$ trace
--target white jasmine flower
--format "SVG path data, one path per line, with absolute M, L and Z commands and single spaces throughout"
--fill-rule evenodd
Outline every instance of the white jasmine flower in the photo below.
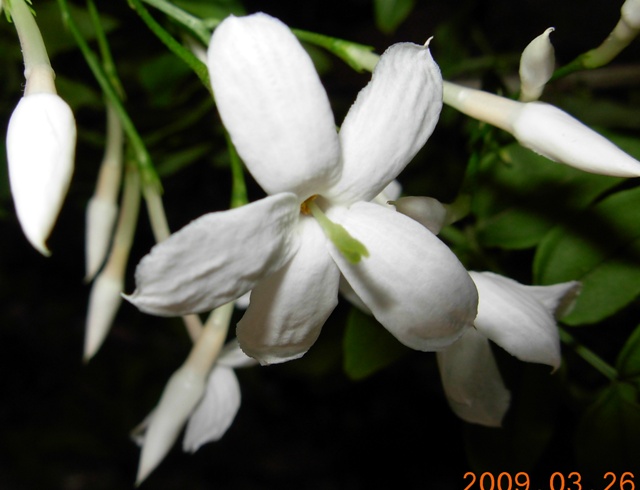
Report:
M 477 296 L 473 282 L 451 251 L 424 227 L 399 213 L 369 201 L 382 192 L 424 144 L 436 125 L 441 107 L 441 75 L 426 46 L 405 43 L 394 45 L 381 57 L 369 85 L 358 96 L 337 135 L 329 101 L 308 55 L 283 23 L 262 13 L 242 18 L 228 17 L 214 32 L 208 53 L 210 75 L 220 115 L 241 157 L 268 197 L 245 206 L 201 217 L 152 249 L 136 270 L 137 289 L 128 299 L 143 311 L 166 316 L 209 310 L 251 291 L 250 306 L 238 325 L 237 335 L 243 351 L 263 363 L 281 362 L 302 356 L 315 341 L 325 321 L 336 305 L 341 274 L 379 321 L 404 344 L 421 351 L 442 349 L 459 337 L 475 316 Z
M 608 140 L 565 112 L 550 104 L 539 102 L 520 102 L 486 92 L 456 85 L 449 82 L 444 82 L 444 99 L 445 103 L 470 116 L 493 125 L 513 134 L 520 144 L 551 160 L 575 167 L 584 171 L 605 175 L 625 177 L 640 177 L 640 163 Z
M 489 272 L 469 272 L 478 289 L 479 297 L 478 314 L 474 324 L 476 328 L 468 330 L 458 341 L 437 356 L 446 395 L 451 407 L 458 416 L 469 422 L 490 426 L 500 426 L 509 406 L 510 394 L 504 385 L 491 351 L 489 339 L 522 361 L 546 364 L 557 370 L 561 363 L 560 343 L 556 320 L 569 312 L 580 289 L 580 283 L 575 281 L 547 286 L 525 286 L 511 279 Z
M 555 65 L 555 54 L 553 46 L 550 41 L 550 33 L 554 31 L 554 28 L 548 28 L 544 33 L 534 39 L 524 50 L 521 56 L 519 68 L 519 73 L 521 82 L 520 95 L 520 101 L 527 102 L 537 100 L 541 95 L 547 82 L 549 81 L 553 73 Z

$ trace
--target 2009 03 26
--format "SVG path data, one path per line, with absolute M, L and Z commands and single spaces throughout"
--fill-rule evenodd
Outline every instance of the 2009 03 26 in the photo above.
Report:
M 606 472 L 603 476 L 603 488 L 583 488 L 582 477 L 579 472 L 571 472 L 566 474 L 559 472 L 554 472 L 550 477 L 547 489 L 550 490 L 635 490 L 634 474 L 630 472 L 624 472 L 619 475 L 613 472 Z M 463 490 L 530 490 L 531 480 L 529 474 L 525 472 L 520 472 L 513 474 L 506 472 L 502 472 L 496 475 L 490 472 L 485 472 L 479 475 L 479 476 L 472 472 L 466 472 L 463 477 L 465 480 L 469 479 L 469 483 Z M 531 490 L 544 490 L 535 488 Z

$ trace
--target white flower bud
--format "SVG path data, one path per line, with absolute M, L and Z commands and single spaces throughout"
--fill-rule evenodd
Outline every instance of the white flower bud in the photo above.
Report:
M 523 103 L 486 92 L 456 85 L 449 82 L 444 82 L 444 102 L 465 114 L 493 125 L 513 134 L 520 144 L 547 158 L 588 172 L 605 175 L 624 177 L 640 177 L 640 163 L 608 140 L 565 112 L 552 105 L 540 102 Z
M 621 18 L 627 25 L 633 29 L 640 30 L 640 0 L 626 0 L 621 9 Z
M 51 255 L 45 243 L 52 230 L 68 189 L 73 172 L 76 135 L 75 121 L 71 109 L 59 96 L 51 93 L 36 93 L 22 97 L 11 117 L 7 134 L 7 156 L 11 189 L 18 218 L 25 234 L 32 245 L 44 255 Z
M 548 28 L 543 34 L 535 38 L 524 50 L 521 56 L 519 72 L 521 83 L 521 89 L 520 100 L 524 102 L 537 100 L 543 92 L 544 87 L 551 77 L 553 73 L 555 65 L 555 53 L 549 37 L 554 28 Z
M 423 225 L 433 233 L 437 235 L 445 224 L 447 219 L 447 208 L 437 200 L 430 197 L 414 196 L 400 198 L 393 202 L 397 211 L 413 219 Z

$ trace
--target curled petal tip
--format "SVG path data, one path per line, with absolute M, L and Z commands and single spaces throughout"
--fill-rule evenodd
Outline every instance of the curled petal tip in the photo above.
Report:
M 430 36 L 425 42 L 423 46 L 428 49 L 430 44 L 434 37 L 435 36 Z

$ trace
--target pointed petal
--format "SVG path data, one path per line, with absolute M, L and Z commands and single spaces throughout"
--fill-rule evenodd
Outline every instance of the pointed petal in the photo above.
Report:
M 500 427 L 510 403 L 510 393 L 505 386 L 492 353 L 488 340 L 475 329 L 468 329 L 460 339 L 444 351 L 436 353 L 443 385 L 447 399 L 452 409 L 459 417 L 468 422 L 493 427 Z
M 12 114 L 7 133 L 7 157 L 11 190 L 17 214 L 24 233 L 33 246 L 44 255 L 51 255 L 45 243 L 51 232 L 61 208 L 68 189 L 73 172 L 76 137 L 76 128 L 72 110 L 57 94 L 37 93 L 22 98 Z
M 289 193 L 281 193 L 232 210 L 207 214 L 186 226 L 163 242 L 153 247 L 150 253 L 142 259 L 136 270 L 136 280 L 137 288 L 132 295 L 125 297 L 142 311 L 153 314 L 171 316 L 211 310 L 235 299 L 254 287 L 259 280 L 282 267 L 296 250 L 297 242 L 292 233 L 300 213 L 296 195 Z
M 314 194 L 320 194 L 340 176 L 339 144 L 332 112 L 328 99 L 310 58 L 286 25 L 274 18 L 262 13 L 245 17 L 229 17 L 216 28 L 210 43 L 208 54 L 210 77 L 220 115 L 239 153 L 253 176 L 268 194 L 286 191 L 294 192 L 303 200 Z
M 469 272 L 478 289 L 480 301 L 475 326 L 481 333 L 519 359 L 524 361 L 546 364 L 558 369 L 560 362 L 560 343 L 557 325 L 553 313 L 556 308 L 550 309 L 537 299 L 537 294 L 531 294 L 531 288 L 506 277 L 487 272 Z M 558 295 L 555 301 L 545 300 L 558 305 L 566 294 L 572 294 L 575 284 L 561 288 L 556 288 L 550 291 Z
M 293 259 L 284 267 L 260 283 L 252 290 L 249 308 L 237 326 L 237 336 L 243 351 L 263 364 L 278 363 L 301 357 L 308 350 L 318 337 L 324 323 L 337 304 L 339 272 L 327 251 L 325 243 L 326 239 L 319 225 L 311 217 L 306 217 L 301 220 L 299 229 L 300 245 Z
M 404 215 L 372 203 L 359 202 L 349 208 L 332 208 L 326 213 L 329 218 L 343 225 L 351 235 L 367 247 L 370 255 L 356 264 L 349 263 L 331 244 L 329 249 L 340 270 L 355 292 L 377 319 L 384 326 L 401 342 L 411 348 L 424 351 L 442 350 L 461 336 L 465 328 L 471 326 L 476 315 L 477 295 L 475 287 L 466 271 L 449 248 L 423 226 Z
M 342 145 L 343 167 L 341 180 L 325 195 L 333 200 L 348 203 L 360 200 L 369 201 L 382 191 L 404 168 L 427 141 L 437 123 L 442 105 L 442 81 L 440 72 L 427 47 L 408 43 L 400 43 L 392 46 L 383 54 L 374 71 L 371 82 L 361 91 L 341 126 L 340 139 Z
M 581 283 L 577 281 L 571 281 L 569 282 L 546 286 L 526 286 L 528 292 L 547 309 L 554 318 L 559 319 L 569 314 L 573 308 L 577 298 L 581 290 Z
M 197 405 L 188 421 L 183 441 L 183 451 L 194 453 L 204 444 L 219 440 L 231 425 L 240 406 L 241 397 L 239 384 L 233 369 L 217 365 L 212 370 L 208 378 L 205 394 Z

